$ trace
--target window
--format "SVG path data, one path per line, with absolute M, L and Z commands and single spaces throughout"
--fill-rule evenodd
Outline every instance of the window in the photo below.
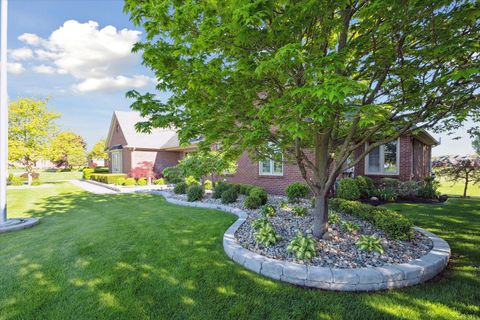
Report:
M 111 161 L 112 173 L 121 173 L 122 171 L 122 156 L 121 151 L 116 150 L 111 152 Z
M 281 160 L 277 160 L 267 159 L 259 161 L 259 174 L 262 175 L 279 176 L 283 176 L 283 158 L 282 156 Z
M 365 163 L 366 169 L 365 167 L 366 174 L 394 175 L 397 175 L 399 172 L 399 140 L 396 140 L 375 148 L 367 155 Z

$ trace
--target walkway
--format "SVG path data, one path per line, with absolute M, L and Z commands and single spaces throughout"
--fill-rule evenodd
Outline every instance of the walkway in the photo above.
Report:
M 84 181 L 78 180 L 70 180 L 70 183 L 87 191 L 92 193 L 99 194 L 115 194 L 119 192 L 117 192 L 112 190 L 96 185 Z

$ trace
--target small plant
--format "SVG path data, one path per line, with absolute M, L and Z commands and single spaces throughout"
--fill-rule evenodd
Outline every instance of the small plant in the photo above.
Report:
M 140 186 L 146 186 L 147 184 L 147 179 L 145 178 L 140 178 L 137 180 L 137 184 Z
M 17 176 L 13 176 L 11 180 L 11 185 L 14 186 L 22 186 L 24 183 L 24 179 L 20 178 L 22 177 Z
M 256 230 L 263 228 L 270 224 L 266 218 L 259 218 L 261 219 L 256 219 L 251 221 L 251 226 Z
M 229 189 L 223 192 L 221 198 L 221 202 L 224 204 L 235 203 L 238 197 L 238 192 L 233 188 L 229 188 Z
M 248 196 L 247 198 L 246 196 L 244 203 L 244 207 L 247 209 L 258 209 L 261 205 L 261 200 L 259 197 L 255 196 Z
M 186 182 L 187 186 L 190 186 L 195 184 L 199 185 L 200 183 L 192 176 L 187 176 L 185 179 L 185 184 Z
M 212 190 L 212 181 L 210 180 L 205 180 L 203 185 L 205 190 Z
M 264 205 L 262 208 L 261 212 L 262 216 L 269 218 L 274 217 L 276 214 L 276 210 L 275 206 L 271 205 Z
M 299 202 L 301 198 L 306 198 L 310 192 L 310 191 L 307 185 L 299 182 L 294 182 L 286 187 L 285 192 L 290 202 L 295 203 Z
M 296 258 L 300 260 L 309 260 L 313 258 L 316 254 L 315 245 L 315 240 L 310 236 L 305 236 L 298 232 L 296 235 L 287 246 L 287 251 L 295 254 Z
M 427 199 L 433 199 L 437 197 L 438 193 L 437 189 L 439 184 L 438 182 L 434 180 L 434 177 L 426 177 L 422 183 L 418 191 L 418 196 Z
M 398 193 L 395 188 L 385 187 L 377 190 L 376 192 L 379 198 L 384 201 L 392 202 L 396 201 L 398 197 Z
M 272 225 L 270 224 L 266 224 L 266 225 L 258 229 L 254 234 L 255 239 L 257 243 L 261 244 L 267 247 L 273 245 L 279 240 L 281 239 L 281 237 L 277 235 Z
M 419 185 L 417 181 L 404 181 L 406 182 L 401 182 L 397 191 L 399 197 L 405 199 L 411 198 L 417 196 L 419 188 Z
M 124 177 L 120 177 L 116 179 L 115 184 L 118 185 L 125 185 L 126 178 Z
M 41 181 L 38 179 L 34 179 L 36 180 L 32 180 L 31 186 L 39 186 L 41 185 Z
M 337 191 L 337 197 L 344 199 L 351 200 L 356 200 L 360 199 L 361 195 L 360 191 L 354 179 L 350 178 L 344 178 L 339 181 Z
M 136 182 L 134 178 L 129 178 L 125 179 L 124 185 L 127 186 L 133 186 L 137 183 Z
M 300 206 L 296 206 L 292 208 L 292 213 L 296 216 L 302 216 L 302 217 L 307 215 L 308 213 L 308 212 L 307 208 Z
M 344 221 L 340 223 L 341 228 L 345 231 L 350 232 L 357 232 L 360 228 L 358 224 L 348 221 Z
M 220 199 L 222 195 L 222 193 L 229 189 L 230 185 L 225 182 L 221 181 L 216 184 L 213 195 L 213 198 L 218 199 Z
M 153 181 L 154 186 L 155 185 L 165 185 L 166 183 L 165 179 L 164 178 L 160 178 Z
M 190 202 L 201 200 L 203 198 L 204 192 L 203 188 L 199 185 L 194 184 L 187 188 L 187 200 Z
M 259 198 L 260 198 L 261 202 L 262 205 L 266 204 L 268 200 L 268 195 L 265 189 L 259 187 L 255 187 L 251 189 L 249 193 L 249 196 L 255 196 Z
M 385 251 L 384 250 L 381 244 L 381 240 L 378 238 L 374 236 L 370 235 L 361 235 L 359 239 L 356 243 L 356 244 L 359 249 L 359 250 L 371 252 L 375 252 L 381 254 Z
M 328 215 L 328 220 L 330 224 L 340 224 L 341 219 L 340 218 L 339 214 L 336 213 L 332 211 L 330 211 Z
M 288 202 L 285 200 L 281 200 L 279 206 L 279 208 L 283 209 L 287 209 L 288 207 Z
M 187 185 L 185 182 L 178 182 L 174 187 L 173 192 L 176 194 L 184 194 L 186 193 Z

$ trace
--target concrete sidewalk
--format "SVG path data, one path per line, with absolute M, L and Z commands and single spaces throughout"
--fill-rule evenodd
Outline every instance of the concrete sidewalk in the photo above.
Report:
M 92 193 L 99 194 L 116 194 L 119 193 L 115 191 L 101 186 L 92 184 L 84 181 L 78 180 L 70 180 L 70 183 L 87 191 Z

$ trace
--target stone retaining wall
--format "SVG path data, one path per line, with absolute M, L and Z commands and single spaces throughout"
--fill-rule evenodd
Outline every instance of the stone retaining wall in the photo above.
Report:
M 425 282 L 440 273 L 447 265 L 450 255 L 450 248 L 447 242 L 432 233 L 417 227 L 415 229 L 429 237 L 433 243 L 433 248 L 428 254 L 407 263 L 397 264 L 386 264 L 380 267 L 343 269 L 305 265 L 266 257 L 246 249 L 237 243 L 234 236 L 237 229 L 245 222 L 247 215 L 244 211 L 229 206 L 198 202 L 189 202 L 171 198 L 166 192 L 158 191 L 151 192 L 164 196 L 169 203 L 193 207 L 216 209 L 237 215 L 239 219 L 230 226 L 224 234 L 223 241 L 224 250 L 231 259 L 250 270 L 270 278 L 298 285 L 336 291 L 372 291 L 406 287 Z

